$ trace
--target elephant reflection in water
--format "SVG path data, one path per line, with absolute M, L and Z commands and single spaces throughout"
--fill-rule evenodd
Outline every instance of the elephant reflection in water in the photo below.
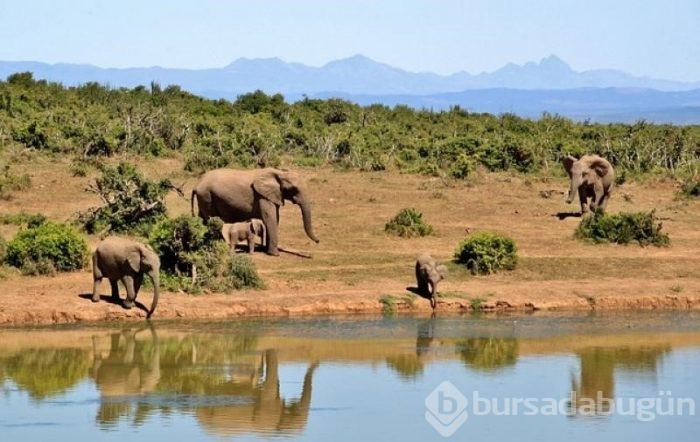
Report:
M 409 353 L 386 357 L 386 365 L 396 371 L 400 378 L 406 380 L 412 380 L 418 377 L 423 372 L 425 365 L 425 357 L 430 351 L 431 346 L 437 344 L 434 337 L 435 318 L 432 318 L 419 324 L 417 331 L 415 353 Z
M 638 348 L 621 347 L 615 348 L 594 348 L 586 349 L 577 353 L 580 360 L 580 379 L 578 380 L 572 377 L 571 391 L 575 393 L 576 403 L 569 401 L 569 411 L 572 411 L 574 406 L 584 414 L 599 413 L 607 413 L 610 409 L 610 402 L 604 399 L 615 400 L 615 369 L 619 368 L 631 371 L 646 373 L 655 373 L 659 358 L 671 349 L 667 346 L 660 347 Z M 599 391 L 601 400 L 598 401 Z
M 312 376 L 319 363 L 313 363 L 307 368 L 300 398 L 294 401 L 288 401 L 280 397 L 279 362 L 276 350 L 267 350 L 251 361 L 249 356 L 254 339 L 250 336 L 207 335 L 168 339 L 160 344 L 155 330 L 151 328 L 151 340 L 137 340 L 136 335 L 143 329 L 136 331 L 128 330 L 110 335 L 109 354 L 105 358 L 97 350 L 97 343 L 93 340 L 95 354 L 93 372 L 96 385 L 103 397 L 96 419 L 102 426 L 114 425 L 121 417 L 132 416 L 134 425 L 140 425 L 154 412 L 168 413 L 172 410 L 192 411 L 203 427 L 217 434 L 268 432 L 283 433 L 302 430 L 306 424 L 310 407 Z M 207 406 L 210 398 L 216 398 L 215 403 L 224 405 Z
M 98 351 L 96 338 L 93 338 L 94 361 L 92 371 L 96 386 L 101 393 L 102 399 L 96 419 L 101 425 L 113 425 L 123 416 L 128 416 L 132 414 L 132 403 L 135 398 L 155 391 L 161 378 L 160 359 L 160 346 L 155 329 L 150 326 L 151 342 L 136 341 L 136 335 L 146 328 L 141 328 L 137 330 L 129 329 L 111 335 L 109 352 L 106 357 Z M 138 424 L 144 421 L 151 411 L 151 407 L 141 401 L 136 400 L 137 406 L 134 415 L 134 422 Z
M 305 373 L 300 399 L 288 402 L 280 396 L 279 365 L 277 350 L 267 350 L 263 352 L 261 364 L 256 379 L 261 379 L 261 382 L 231 382 L 217 385 L 208 392 L 213 395 L 231 394 L 248 398 L 250 402 L 234 405 L 210 407 L 201 407 L 196 410 L 196 417 L 202 426 L 213 433 L 227 435 L 250 433 L 276 433 L 287 434 L 303 430 L 307 422 L 311 402 L 313 373 L 318 366 L 318 361 L 309 365 Z

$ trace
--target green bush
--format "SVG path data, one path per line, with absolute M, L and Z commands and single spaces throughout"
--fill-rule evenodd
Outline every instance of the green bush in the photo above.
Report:
M 474 274 L 486 274 L 495 273 L 501 270 L 512 270 L 516 268 L 517 264 L 517 249 L 515 243 L 511 238 L 492 232 L 480 232 L 469 236 L 462 240 L 455 251 L 454 258 L 456 262 L 465 266 Z
M 433 234 L 433 227 L 424 221 L 421 213 L 412 208 L 403 208 L 385 225 L 385 231 L 388 233 L 407 238 L 421 236 L 427 236 Z
M 47 221 L 43 222 L 38 221 L 19 232 L 7 245 L 5 259 L 7 263 L 22 270 L 26 274 L 49 274 L 74 270 L 82 268 L 86 265 L 88 253 L 88 246 L 84 237 L 73 227 L 66 224 Z
M 227 245 L 222 241 L 221 230 L 223 223 L 220 218 L 211 218 L 205 225 L 200 218 L 183 215 L 176 218 L 170 218 L 161 221 L 153 227 L 149 240 L 151 245 L 161 258 L 161 269 L 164 273 L 163 280 L 166 287 L 172 290 L 182 290 L 189 293 L 198 293 L 204 290 L 224 292 L 246 288 L 260 288 L 264 286 L 252 261 L 246 256 L 231 255 Z
M 93 208 L 79 215 L 79 220 L 88 233 L 105 232 L 145 232 L 158 220 L 166 216 L 165 196 L 173 187 L 170 181 L 166 179 L 156 183 L 146 179 L 134 166 L 127 163 L 120 163 L 117 167 L 103 166 L 102 174 L 88 190 L 98 195 L 103 202 L 101 206 Z
M 662 224 L 655 215 L 655 211 L 630 213 L 607 214 L 597 211 L 594 215 L 585 217 L 579 225 L 575 233 L 576 238 L 591 241 L 595 243 L 609 243 L 627 244 L 631 242 L 636 242 L 642 246 L 650 245 L 659 246 L 667 246 L 670 241 L 668 235 L 662 231 Z

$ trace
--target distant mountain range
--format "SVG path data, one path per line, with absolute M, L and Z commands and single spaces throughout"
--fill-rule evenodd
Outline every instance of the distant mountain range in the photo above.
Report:
M 241 58 L 222 68 L 195 70 L 154 67 L 117 69 L 76 64 L 0 61 L 0 79 L 16 72 L 32 71 L 36 77 L 72 86 L 92 81 L 116 87 L 132 87 L 157 82 L 162 85 L 176 84 L 193 93 L 211 98 L 234 98 L 240 94 L 260 89 L 268 93 L 281 93 L 292 100 L 305 96 L 318 97 L 340 97 L 360 103 L 406 104 L 411 106 L 438 109 L 459 105 L 471 111 L 499 113 L 510 112 L 534 118 L 545 111 L 580 119 L 607 121 L 626 121 L 644 118 L 655 122 L 700 123 L 700 82 L 683 82 L 634 76 L 618 70 L 591 70 L 579 72 L 572 70 L 569 65 L 555 55 L 522 65 L 509 64 L 495 71 L 473 75 L 466 72 L 444 75 L 410 72 L 377 62 L 360 54 L 316 67 L 284 62 L 278 58 L 252 59 Z

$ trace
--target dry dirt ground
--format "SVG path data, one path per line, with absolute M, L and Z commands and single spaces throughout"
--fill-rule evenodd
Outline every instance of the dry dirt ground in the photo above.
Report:
M 291 203 L 281 209 L 281 246 L 312 255 L 312 260 L 284 253 L 279 258 L 256 253 L 253 258 L 268 286 L 266 290 L 192 296 L 182 293 L 163 293 L 154 319 L 193 318 L 227 318 L 248 315 L 275 315 L 376 312 L 388 309 L 429 313 L 429 303 L 406 290 L 415 284 L 413 266 L 416 254 L 425 251 L 448 263 L 459 241 L 469 233 L 490 229 L 514 237 L 520 259 L 518 270 L 478 278 L 449 262 L 449 276 L 441 285 L 437 312 L 468 311 L 476 307 L 486 310 L 536 310 L 700 308 L 700 202 L 676 199 L 676 185 L 669 179 L 627 183 L 616 190 L 607 209 L 612 212 L 655 209 L 671 239 L 670 248 L 586 244 L 572 238 L 580 218 L 571 217 L 560 220 L 555 214 L 577 210 L 563 201 L 568 180 L 530 176 L 482 173 L 468 182 L 445 183 L 442 179 L 386 172 L 360 173 L 321 168 L 302 170 L 313 192 L 315 229 L 322 242 L 315 244 L 304 236 L 299 209 Z M 12 325 L 144 318 L 145 313 L 137 308 L 129 311 L 108 302 L 93 303 L 85 296 L 91 289 L 90 269 L 52 277 L 25 277 L 5 268 L 0 277 L 0 324 Z M 72 178 L 67 161 L 36 157 L 12 166 L 15 172 L 27 171 L 32 177 L 32 189 L 15 193 L 10 201 L 0 201 L 0 214 L 37 211 L 57 220 L 73 220 L 77 212 L 97 203 L 96 198 L 83 190 L 94 176 Z M 415 207 L 435 229 L 435 235 L 416 239 L 401 239 L 384 234 L 384 223 L 403 207 Z M 170 177 L 188 193 L 197 178 L 182 172 L 179 159 L 145 161 L 132 158 L 151 178 Z M 189 212 L 189 201 L 172 193 L 167 200 L 170 215 Z M 0 235 L 9 238 L 18 227 L 0 224 Z M 150 291 L 144 289 L 138 300 L 150 306 Z M 104 282 L 103 293 L 108 294 L 108 284 Z M 91 237 L 92 247 L 99 240 Z

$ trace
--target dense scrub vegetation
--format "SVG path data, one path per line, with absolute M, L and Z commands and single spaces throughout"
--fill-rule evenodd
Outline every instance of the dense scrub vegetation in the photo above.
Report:
M 90 209 L 79 214 L 79 221 L 88 233 L 105 232 L 147 232 L 154 223 L 166 216 L 165 196 L 173 187 L 169 180 L 165 179 L 158 182 L 153 182 L 146 179 L 134 166 L 127 163 L 121 163 L 116 167 L 102 166 L 102 176 L 97 178 L 94 183 L 87 190 L 98 195 L 102 201 L 102 205 Z
M 598 211 L 592 216 L 584 217 L 574 235 L 580 239 L 589 240 L 596 243 L 609 243 L 628 244 L 635 241 L 642 246 L 650 245 L 659 246 L 667 246 L 670 241 L 668 235 L 662 231 L 662 224 L 656 216 L 654 211 L 648 212 L 606 214 Z
M 235 102 L 203 99 L 183 91 L 177 86 L 162 87 L 154 83 L 147 87 L 113 89 L 94 83 L 68 88 L 58 84 L 35 80 L 30 73 L 17 73 L 0 83 L 0 148 L 15 145 L 42 151 L 67 153 L 75 157 L 75 175 L 85 174 L 86 159 L 126 152 L 157 156 L 182 153 L 187 171 L 198 172 L 217 167 L 289 164 L 294 165 L 317 165 L 322 163 L 363 170 L 396 170 L 466 179 L 478 165 L 491 170 L 541 171 L 560 170 L 560 159 L 569 154 L 597 153 L 609 159 L 619 172 L 684 174 L 700 158 L 700 126 L 651 125 L 641 121 L 635 124 L 603 124 L 575 123 L 567 119 L 545 114 L 536 122 L 508 114 L 499 116 L 471 113 L 457 107 L 449 111 L 414 110 L 405 106 L 387 107 L 382 105 L 360 106 L 336 99 L 305 99 L 289 105 L 281 95 L 270 96 L 258 91 L 240 96 Z
M 150 235 L 150 243 L 161 258 L 161 269 L 164 274 L 162 280 L 168 289 L 197 293 L 206 290 L 221 292 L 247 288 L 262 288 L 264 285 L 252 260 L 247 256 L 231 255 L 226 244 L 221 239 L 221 229 L 224 223 L 218 218 L 211 218 L 205 225 L 199 217 L 183 215 L 175 218 L 164 219 L 154 226 Z
M 468 236 L 462 240 L 455 251 L 454 258 L 455 262 L 463 265 L 469 269 L 473 274 L 486 274 L 495 273 L 502 270 L 512 270 L 516 268 L 518 260 L 517 255 L 517 248 L 514 241 L 510 238 L 506 236 L 491 232 L 479 232 Z
M 35 275 L 40 274 L 51 274 L 83 268 L 87 264 L 88 248 L 86 239 L 72 226 L 65 224 L 48 221 L 37 217 L 30 220 L 26 228 L 20 230 L 14 238 L 6 244 L 5 259 L 9 265 L 19 268 L 23 274 Z
M 391 219 L 385 224 L 385 232 L 404 238 L 427 236 L 433 234 L 433 227 L 424 221 L 422 213 L 412 208 L 403 208 Z

